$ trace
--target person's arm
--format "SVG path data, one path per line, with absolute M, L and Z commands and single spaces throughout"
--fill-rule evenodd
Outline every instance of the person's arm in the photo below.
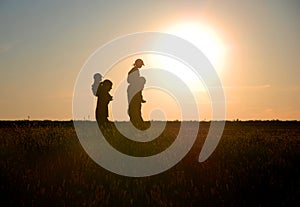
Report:
M 112 102 L 112 97 L 108 92 L 104 94 L 103 101 L 104 101 L 108 104 L 111 100 Z

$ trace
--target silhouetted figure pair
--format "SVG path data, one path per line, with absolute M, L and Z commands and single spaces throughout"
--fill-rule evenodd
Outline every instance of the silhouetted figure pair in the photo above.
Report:
M 146 82 L 145 78 L 140 76 L 139 70 L 144 64 L 141 59 L 137 59 L 133 65 L 134 66 L 128 73 L 127 81 L 129 84 L 127 89 L 128 107 L 128 114 L 132 123 L 136 128 L 141 129 L 146 129 L 147 127 L 142 117 L 141 111 L 142 103 L 147 102 L 143 98 L 142 92 L 144 88 Z M 112 82 L 109 80 L 104 80 L 102 83 L 102 75 L 97 72 L 94 76 L 94 82 L 92 86 L 93 95 L 97 96 L 96 119 L 99 125 L 102 126 L 109 123 L 108 118 L 108 105 L 111 100 L 112 102 L 112 97 L 109 92 L 112 88 Z
M 141 59 L 137 59 L 134 64 L 134 66 L 128 73 L 127 81 L 129 84 L 127 90 L 128 106 L 129 104 L 128 110 L 128 114 L 130 118 L 130 120 L 135 127 L 139 129 L 143 129 L 146 128 L 141 112 L 142 103 L 143 103 L 147 102 L 143 99 L 142 91 L 146 82 L 145 78 L 140 76 L 139 70 L 144 64 L 142 60 Z

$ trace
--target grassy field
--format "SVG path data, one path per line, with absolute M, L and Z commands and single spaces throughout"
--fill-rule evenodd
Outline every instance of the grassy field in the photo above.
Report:
M 89 158 L 79 142 L 72 122 L 32 121 L 1 121 L 0 126 L 0 183 L 1 206 L 202 206 L 300 206 L 300 122 L 263 121 L 235 122 L 226 122 L 224 133 L 218 146 L 212 155 L 203 163 L 198 163 L 198 156 L 207 134 L 210 122 L 201 122 L 197 139 L 187 156 L 172 168 L 165 172 L 154 176 L 139 178 L 124 177 L 110 172 L 99 166 Z M 112 129 L 107 134 L 113 134 L 108 140 L 116 149 L 130 155 L 143 156 L 160 152 L 169 146 L 175 138 L 180 126 L 180 122 L 168 122 L 166 128 L 160 137 L 148 144 L 132 142 L 124 139 L 119 139 L 120 135 Z

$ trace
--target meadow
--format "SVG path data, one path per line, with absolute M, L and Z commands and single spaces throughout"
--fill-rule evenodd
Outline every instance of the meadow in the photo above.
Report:
M 197 139 L 189 153 L 174 167 L 160 174 L 152 176 L 139 178 L 127 177 L 115 174 L 97 165 L 85 152 L 79 142 L 72 121 L 0 121 L 0 184 L 1 206 L 300 206 L 300 122 L 294 121 L 227 121 L 222 138 L 213 154 L 203 163 L 198 163 L 198 157 L 207 134 L 211 122 L 201 122 Z M 169 146 L 175 138 L 180 126 L 181 122 L 168 122 L 165 129 L 160 137 L 148 144 L 132 142 L 122 138 L 113 128 L 106 131 L 107 136 L 111 136 L 108 141 L 117 149 L 127 154 L 138 156 L 146 156 L 160 152 Z

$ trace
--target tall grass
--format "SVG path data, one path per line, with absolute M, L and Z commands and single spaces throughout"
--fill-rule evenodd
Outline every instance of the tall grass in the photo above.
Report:
M 299 205 L 300 185 L 300 122 L 292 122 L 269 121 L 263 122 L 226 122 L 224 133 L 218 147 L 208 160 L 203 163 L 198 162 L 198 156 L 207 134 L 210 122 L 201 122 L 197 139 L 191 150 L 185 158 L 170 170 L 154 176 L 141 178 L 133 178 L 117 175 L 106 170 L 94 163 L 85 152 L 78 141 L 72 122 L 54 122 L 16 121 L 14 122 L 0 122 L 0 180 L 1 206 L 200 206 L 272 206 Z M 147 145 L 128 141 L 115 131 L 108 131 L 107 134 L 114 134 L 109 141 L 115 148 L 127 154 L 143 156 L 159 152 L 169 146 L 175 138 L 181 122 L 169 122 L 161 136 Z

